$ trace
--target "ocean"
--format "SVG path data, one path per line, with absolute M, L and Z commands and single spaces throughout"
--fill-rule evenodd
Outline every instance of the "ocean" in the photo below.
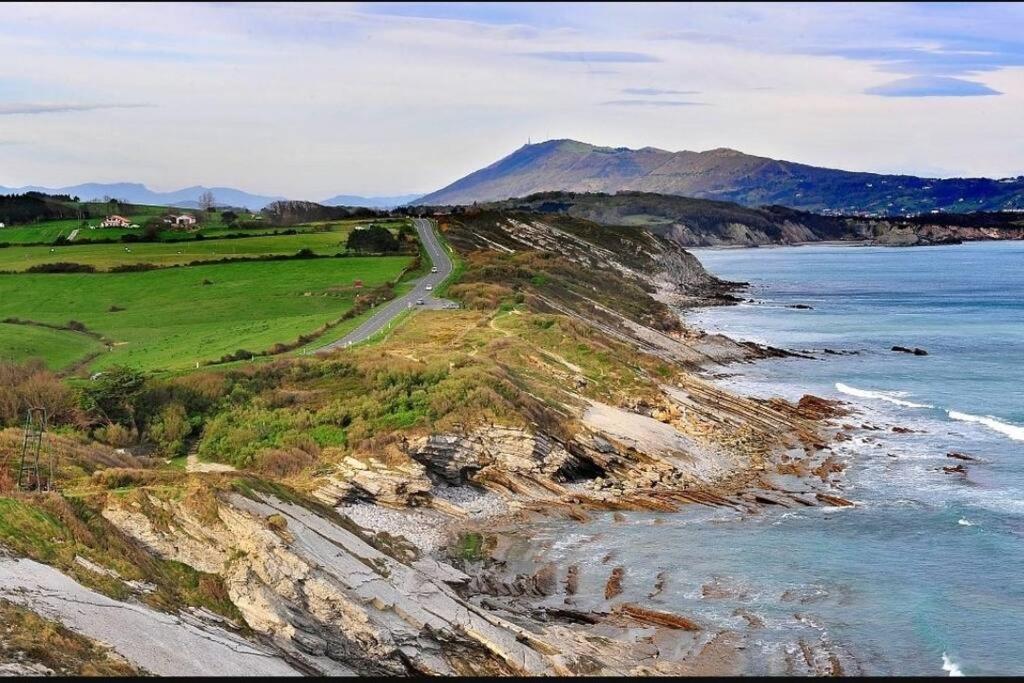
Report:
M 604 515 L 587 524 L 544 523 L 536 531 L 534 541 L 547 547 L 546 559 L 577 562 L 594 568 L 582 591 L 598 592 L 610 558 L 629 558 L 624 598 L 698 617 L 722 628 L 748 628 L 756 650 L 748 655 L 748 673 L 783 673 L 799 639 L 845 652 L 864 674 L 943 675 L 1024 674 L 1024 389 L 1024 242 L 992 242 L 904 249 L 851 246 L 813 246 L 693 251 L 708 270 L 722 278 L 750 282 L 749 303 L 688 313 L 689 325 L 806 353 L 814 359 L 778 359 L 725 367 L 719 383 L 739 393 L 795 399 L 806 393 L 849 401 L 859 413 L 843 421 L 879 426 L 835 447 L 848 464 L 841 495 L 858 503 L 854 508 L 771 509 L 755 517 L 693 506 L 677 514 L 629 514 L 624 524 Z M 893 345 L 926 349 L 928 356 L 890 351 Z M 663 592 L 649 596 L 659 573 L 668 577 Z M 750 630 L 743 615 L 755 614 L 764 625 Z M 958 463 L 967 466 L 966 475 L 941 471 Z M 951 450 L 967 454 L 977 461 L 949 459 Z

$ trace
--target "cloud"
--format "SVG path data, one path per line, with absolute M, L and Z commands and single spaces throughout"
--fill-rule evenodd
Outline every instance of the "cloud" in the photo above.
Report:
M 666 107 L 697 106 L 710 106 L 706 103 L 702 102 L 671 100 L 628 99 L 606 101 L 601 103 L 604 106 L 643 106 Z
M 914 76 L 900 79 L 867 89 L 864 93 L 886 97 L 967 97 L 1001 95 L 1002 93 L 989 87 L 982 83 L 957 78 L 937 76 Z
M 843 57 L 852 60 L 874 62 L 880 70 L 894 73 L 921 75 L 966 75 L 989 71 L 994 71 L 1013 66 L 1024 66 L 1024 48 L 1003 45 L 1000 49 L 951 49 L 949 45 L 944 44 L 937 48 L 905 47 L 846 47 L 810 48 L 804 51 L 806 54 Z M 962 40 L 957 44 L 966 44 Z
M 84 104 L 62 103 L 49 104 L 27 103 L 11 103 L 9 104 L 0 104 L 0 115 L 38 114 L 51 113 L 76 112 L 110 109 L 119 109 L 142 108 L 153 106 L 146 104 Z
M 673 95 L 684 95 L 699 94 L 701 91 L 691 90 L 678 90 L 651 88 L 626 88 L 621 91 L 625 94 L 631 95 L 648 96 Z
M 539 51 L 537 52 L 522 53 L 527 56 L 553 61 L 574 62 L 574 61 L 587 62 L 616 63 L 654 63 L 663 61 L 657 57 L 646 53 L 622 51 Z
M 657 40 L 671 40 L 701 44 L 734 44 L 737 42 L 734 37 L 689 30 L 682 31 L 660 32 L 649 33 L 649 38 Z

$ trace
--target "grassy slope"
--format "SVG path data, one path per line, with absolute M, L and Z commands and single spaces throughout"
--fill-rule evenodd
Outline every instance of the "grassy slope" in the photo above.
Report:
M 147 369 L 193 368 L 197 361 L 211 360 L 241 348 L 257 352 L 281 341 L 288 341 L 342 315 L 352 304 L 357 290 L 352 288 L 353 279 L 361 279 L 368 289 L 395 278 L 408 263 L 409 257 L 363 257 L 214 265 L 136 273 L 87 275 L 29 274 L 0 276 L 0 318 L 14 317 L 63 325 L 73 318 L 119 343 L 111 352 L 102 354 L 94 363 L 95 368 L 119 363 Z M 0 348 L 18 343 L 12 339 L 24 334 L 25 327 L 8 325 L 0 328 Z M 126 310 L 109 312 L 114 304 Z M 206 278 L 214 284 L 202 284 Z
M 20 362 L 33 357 L 44 357 L 52 369 L 64 369 L 77 360 L 102 349 L 102 345 L 96 340 L 86 335 L 70 331 L 65 331 L 29 326 L 0 323 L 0 359 Z

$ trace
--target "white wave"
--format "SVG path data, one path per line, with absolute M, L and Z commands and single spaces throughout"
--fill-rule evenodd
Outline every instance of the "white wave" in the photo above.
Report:
M 949 677 L 963 677 L 964 675 L 958 664 L 952 661 L 944 651 L 941 656 L 943 661 L 942 670 L 949 672 Z
M 974 526 L 974 523 L 973 523 L 966 519 L 962 518 L 958 520 L 958 524 L 962 526 L 968 526 L 966 527 Z
M 905 407 L 916 408 L 933 408 L 934 406 L 927 404 L 922 404 L 904 400 L 898 397 L 907 394 L 904 392 L 890 392 L 872 391 L 860 389 L 841 383 L 836 383 L 835 388 L 842 393 L 860 398 L 875 399 L 884 401 Z
M 1024 427 L 1005 423 L 997 419 L 990 416 L 980 416 L 950 410 L 946 412 L 951 419 L 981 424 L 1016 441 L 1024 441 Z

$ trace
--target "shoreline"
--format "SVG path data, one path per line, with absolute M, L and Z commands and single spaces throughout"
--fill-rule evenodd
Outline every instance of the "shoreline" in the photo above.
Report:
M 977 244 L 989 244 L 995 242 L 1024 242 L 1024 238 L 992 238 L 983 240 L 961 240 L 954 242 L 937 242 L 918 244 L 891 244 L 881 243 L 876 240 L 818 240 L 810 242 L 795 242 L 791 244 L 739 245 L 712 245 L 693 247 L 681 247 L 689 252 L 712 251 L 726 251 L 746 249 L 784 249 L 792 247 L 884 247 L 888 249 L 902 249 L 928 247 L 961 247 Z
M 441 562 L 451 562 L 472 579 L 462 593 L 467 600 L 494 610 L 501 617 L 518 614 L 522 623 L 561 623 L 580 638 L 592 628 L 613 629 L 619 646 L 631 651 L 640 646 L 631 630 L 646 629 L 657 639 L 684 639 L 688 648 L 675 647 L 675 656 L 664 658 L 665 673 L 720 675 L 738 675 L 755 671 L 737 664 L 752 634 L 695 622 L 693 632 L 663 626 L 673 620 L 691 621 L 690 615 L 662 611 L 654 600 L 624 603 L 615 599 L 615 570 L 611 567 L 605 601 L 587 606 L 573 604 L 580 569 L 576 565 L 556 566 L 545 560 L 543 549 L 531 549 L 533 570 L 526 573 L 509 571 L 520 560 L 509 553 L 528 542 L 534 530 L 561 519 L 581 533 L 598 518 L 623 523 L 628 515 L 653 516 L 655 525 L 665 519 L 663 513 L 681 514 L 718 507 L 744 524 L 753 516 L 810 506 L 832 511 L 855 505 L 835 492 L 836 476 L 841 477 L 846 465 L 833 458 L 832 445 L 849 438 L 838 419 L 847 414 L 839 403 L 814 398 L 785 406 L 792 413 L 806 406 L 816 442 L 808 448 L 820 454 L 818 460 L 791 459 L 796 453 L 775 454 L 783 458 L 733 468 L 725 477 L 698 487 L 716 492 L 713 498 L 674 499 L 668 509 L 630 504 L 629 496 L 620 494 L 614 506 L 607 499 L 593 499 L 585 486 L 571 485 L 569 501 L 511 499 L 474 487 L 477 505 L 465 517 L 453 517 L 440 508 L 391 510 L 372 503 L 337 508 L 371 531 L 404 535 L 418 548 Z M 700 375 L 734 363 L 801 354 L 745 342 L 688 326 L 683 313 L 695 307 L 673 307 L 687 331 L 681 344 L 718 347 L 723 353 L 707 356 L 701 366 Z M 824 675 L 857 671 L 856 661 L 837 644 L 811 644 L 799 660 L 785 663 L 787 673 Z M 718 389 L 730 401 L 758 403 L 751 398 Z M 464 486 L 450 489 L 465 492 L 445 502 L 464 502 L 473 497 Z M 707 301 L 708 307 L 738 303 L 715 297 Z M 780 466 L 789 474 L 769 474 L 766 469 Z M 748 624 L 758 624 L 759 617 L 749 614 Z M 661 589 L 652 585 L 652 597 Z M 662 582 L 671 578 L 664 571 Z

